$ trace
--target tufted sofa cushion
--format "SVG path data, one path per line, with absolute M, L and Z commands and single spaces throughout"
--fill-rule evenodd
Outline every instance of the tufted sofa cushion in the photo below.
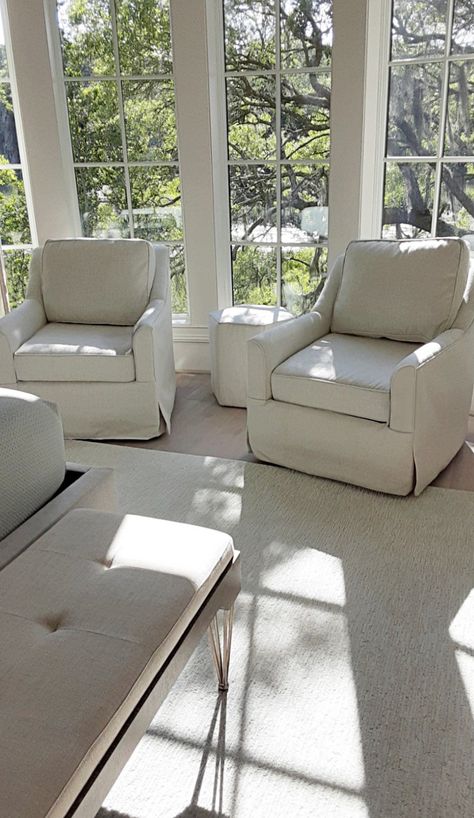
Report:
M 65 457 L 62 425 L 56 406 L 29 394 L 0 388 L 0 483 L 1 489 L 0 512 L 0 541 L 50 499 L 62 484 L 65 473 Z
M 41 288 L 45 312 L 48 322 L 83 324 L 104 324 L 124 326 L 133 326 L 145 311 L 148 304 L 155 273 L 155 256 L 152 245 L 145 240 L 80 239 L 48 240 L 43 247 L 41 266 Z
M 222 532 L 161 520 L 82 509 L 71 512 L 0 572 L 0 641 L 2 660 L 0 667 L 0 793 L 0 818 L 63 817 L 139 700 L 172 653 L 233 558 L 232 538 Z
M 403 341 L 425 343 L 451 327 L 461 305 L 469 270 L 469 250 L 464 240 L 452 238 L 414 241 L 356 241 L 349 244 L 345 254 L 340 287 L 336 297 L 331 326 L 331 332 Z

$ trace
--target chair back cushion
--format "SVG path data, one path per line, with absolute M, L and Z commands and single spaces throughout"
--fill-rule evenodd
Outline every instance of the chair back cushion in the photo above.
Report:
M 155 261 L 152 245 L 145 240 L 109 239 L 66 239 L 46 241 L 42 252 L 41 281 L 44 308 L 48 322 L 133 326 L 146 309 L 154 277 Z
M 341 282 L 335 301 L 331 327 L 332 332 L 362 336 L 425 343 L 451 327 L 460 308 L 469 270 L 469 252 L 466 243 L 459 238 L 405 241 L 356 241 L 349 244 L 344 259 Z

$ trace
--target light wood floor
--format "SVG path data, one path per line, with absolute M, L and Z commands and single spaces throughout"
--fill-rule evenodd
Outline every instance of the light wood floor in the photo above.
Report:
M 138 446 L 149 449 L 245 460 L 256 460 L 248 451 L 246 439 L 246 411 L 242 409 L 222 407 L 218 405 L 211 391 L 210 384 L 210 376 L 206 374 L 182 374 L 177 375 L 177 393 L 175 407 L 173 414 L 171 435 L 165 435 L 150 441 L 121 442 L 122 445 Z M 453 489 L 474 491 L 474 418 L 471 418 L 471 425 L 467 439 L 463 447 L 451 463 L 434 482 L 434 485 Z

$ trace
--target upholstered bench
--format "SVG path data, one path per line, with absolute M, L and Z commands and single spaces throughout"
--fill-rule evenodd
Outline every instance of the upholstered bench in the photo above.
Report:
M 229 536 L 213 530 L 132 515 L 121 515 L 101 508 L 115 509 L 112 472 L 102 469 L 84 469 L 65 462 L 61 420 L 55 406 L 30 395 L 0 389 L 0 672 L 0 818 L 92 818 L 198 643 L 208 629 L 220 689 L 227 689 L 234 601 L 240 589 L 240 563 Z
M 292 319 L 294 316 L 286 308 L 255 305 L 240 305 L 213 312 L 209 314 L 209 332 L 211 367 L 211 384 L 213 392 L 219 404 L 226 406 L 247 407 L 247 342 L 253 337 L 274 324 Z
M 72 511 L 0 572 L 0 757 L 0 818 L 55 818 L 67 816 L 93 816 L 192 651 L 219 609 L 226 609 L 225 644 L 218 643 L 215 623 L 211 631 L 221 688 L 227 687 L 233 603 L 240 587 L 238 558 L 229 535 L 212 530 L 149 518 L 83 509 Z

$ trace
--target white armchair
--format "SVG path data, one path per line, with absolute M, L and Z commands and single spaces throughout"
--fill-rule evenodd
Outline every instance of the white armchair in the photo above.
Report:
M 26 391 L 57 403 L 60 409 L 66 437 L 105 439 L 145 439 L 157 436 L 169 429 L 175 394 L 175 374 L 173 353 L 168 249 L 162 245 L 154 245 L 142 240 L 67 239 L 48 242 L 33 251 L 26 301 L 19 307 L 0 319 L 0 386 Z
M 456 238 L 415 241 L 359 241 L 350 243 L 344 256 L 338 258 L 313 312 L 274 327 L 249 341 L 248 434 L 251 449 L 260 460 L 394 494 L 420 493 L 450 461 L 465 441 L 474 380 L 474 299 L 467 244 Z

